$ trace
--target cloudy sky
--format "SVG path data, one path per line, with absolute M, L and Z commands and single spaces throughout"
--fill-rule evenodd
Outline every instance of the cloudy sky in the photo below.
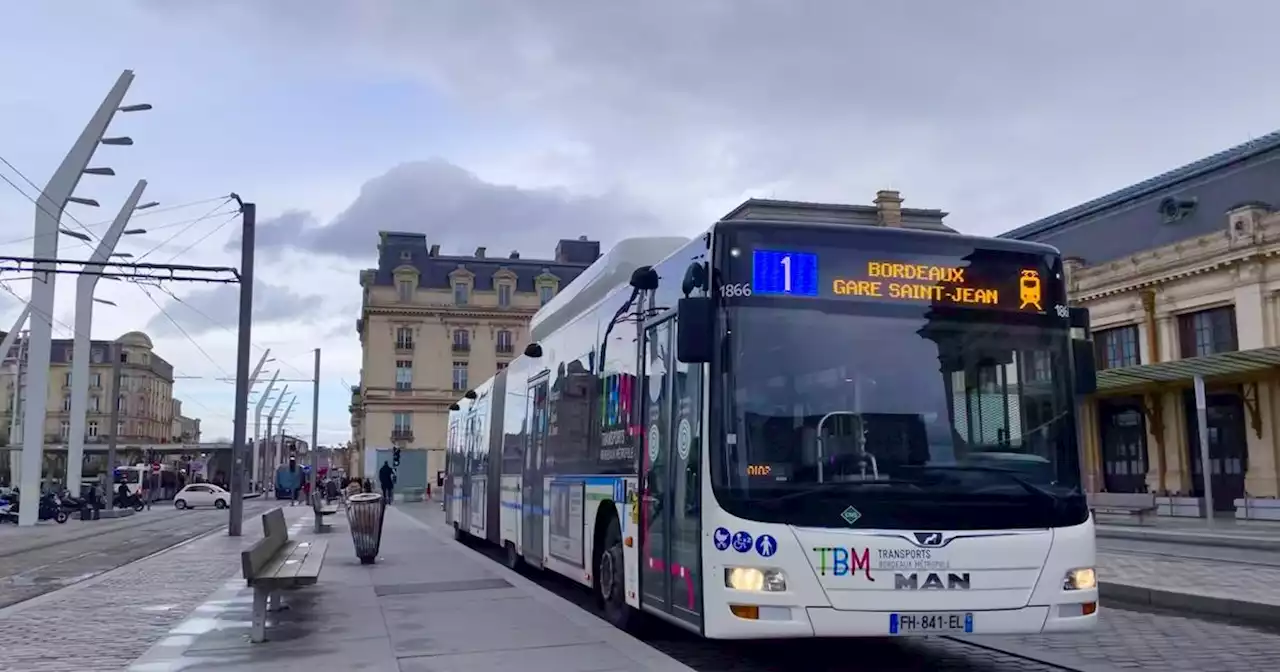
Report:
M 163 204 L 136 222 L 150 233 L 126 239 L 120 249 L 161 261 L 234 265 L 238 222 L 222 197 L 233 191 L 260 205 L 255 355 L 270 347 L 286 378 L 309 378 L 312 348 L 323 347 L 321 442 L 343 441 L 348 436 L 346 387 L 359 379 L 357 270 L 374 264 L 377 229 L 420 230 L 449 251 L 518 248 L 525 256 L 550 254 L 557 238 L 585 234 L 608 242 L 637 233 L 692 233 L 749 196 L 869 203 L 878 188 L 899 188 L 909 206 L 947 209 L 950 225 L 969 233 L 994 235 L 1280 127 L 1280 89 L 1272 85 L 1280 54 L 1250 29 L 1280 21 L 1280 4 L 1270 0 L 1080 0 L 1068 2 L 1005 0 L 647 0 L 6 0 L 0 38 L 5 75 L 0 105 L 0 156 L 41 186 L 123 68 L 138 74 L 128 101 L 153 103 L 153 111 L 118 116 L 111 131 L 136 139 L 133 147 L 104 147 L 94 163 L 114 167 L 117 177 L 86 177 L 76 193 L 101 201 L 101 209 L 71 205 L 65 224 L 100 231 L 138 178 L 151 181 L 145 198 Z M 97 339 L 145 329 L 178 371 L 178 393 L 212 438 L 229 435 L 234 365 L 234 289 L 177 284 L 153 288 L 104 282 L 98 293 L 119 307 L 99 306 L 92 332 Z M 4 254 L 30 254 L 33 205 L 22 193 L 0 182 Z M 69 337 L 74 281 L 60 281 L 55 332 Z M 290 429 L 310 429 L 309 384 L 290 383 L 304 398 Z M 8 328 L 20 305 L 12 293 L 0 291 L 0 328 Z M 88 255 L 82 243 L 63 236 L 63 256 Z M 31 195 L 35 189 L 2 163 L 0 173 Z M 28 282 L 11 275 L 3 287 L 25 298 Z

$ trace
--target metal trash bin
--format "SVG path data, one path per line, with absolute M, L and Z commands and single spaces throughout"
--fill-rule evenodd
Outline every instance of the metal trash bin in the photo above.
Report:
M 351 496 L 348 500 L 347 515 L 350 529 L 357 556 L 362 564 L 373 564 L 379 552 L 385 513 L 385 504 L 381 495 L 374 493 L 362 493 Z

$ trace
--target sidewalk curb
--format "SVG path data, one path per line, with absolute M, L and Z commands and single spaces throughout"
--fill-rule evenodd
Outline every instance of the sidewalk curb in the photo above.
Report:
M 1206 533 L 1195 531 L 1176 531 L 1140 528 L 1136 527 L 1130 528 L 1109 526 L 1105 527 L 1099 526 L 1096 530 L 1096 537 L 1103 539 L 1117 539 L 1152 542 L 1193 544 L 1251 550 L 1280 551 L 1280 538 L 1245 537 L 1241 536 Z
M 465 560 L 473 562 L 483 561 L 484 569 L 500 577 L 538 602 L 546 606 L 616 649 L 645 670 L 671 672 L 695 672 L 694 670 L 662 652 L 536 584 L 518 573 L 471 550 L 454 541 L 451 533 L 418 519 L 391 506 L 385 510 L 394 512 L 439 540 Z
M 1186 612 L 1190 614 L 1223 617 L 1244 621 L 1274 624 L 1280 621 L 1280 605 L 1216 596 L 1203 595 L 1160 588 L 1106 581 L 1099 581 L 1099 594 L 1105 608 L 1107 599 L 1118 602 L 1117 608 L 1123 608 L 1125 604 L 1137 606 L 1149 606 Z

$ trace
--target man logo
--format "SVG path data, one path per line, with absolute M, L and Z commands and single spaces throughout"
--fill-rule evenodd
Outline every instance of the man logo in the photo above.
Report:
M 915 540 L 918 545 L 926 547 L 934 547 L 941 546 L 943 541 L 941 533 L 934 532 L 928 533 L 916 532 L 914 535 Z
M 963 573 L 947 573 L 945 584 L 941 575 L 937 573 L 931 573 L 925 574 L 922 582 L 919 574 L 915 573 L 905 574 L 896 572 L 894 590 L 970 590 L 970 575 L 967 571 Z

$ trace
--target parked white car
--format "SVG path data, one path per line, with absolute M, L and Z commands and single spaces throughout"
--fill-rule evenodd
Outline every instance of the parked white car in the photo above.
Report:
M 229 506 L 230 500 L 230 492 L 216 485 L 205 483 L 187 485 L 174 496 L 174 506 L 178 509 L 184 509 L 205 506 L 213 506 L 218 509 L 223 509 Z

